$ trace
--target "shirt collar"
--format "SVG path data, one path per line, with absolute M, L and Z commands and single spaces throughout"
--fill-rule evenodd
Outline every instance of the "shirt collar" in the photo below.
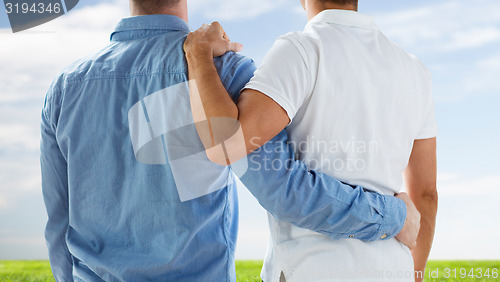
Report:
M 135 16 L 122 19 L 117 25 L 110 37 L 112 41 L 117 41 L 135 39 L 146 36 L 152 33 L 149 31 L 156 31 L 156 33 L 163 31 L 178 31 L 188 33 L 190 32 L 188 24 L 180 18 L 175 16 L 162 14 L 158 14 L 154 15 L 149 15 Z
M 321 12 L 309 21 L 309 24 L 324 22 L 331 23 L 348 26 L 374 30 L 378 30 L 378 26 L 376 24 L 374 20 L 371 16 L 359 13 L 355 11 L 345 10 L 332 9 L 328 9 Z

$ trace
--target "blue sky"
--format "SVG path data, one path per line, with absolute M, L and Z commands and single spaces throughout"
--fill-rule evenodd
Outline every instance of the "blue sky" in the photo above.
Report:
M 435 244 L 430 257 L 452 259 L 500 259 L 500 225 L 497 220 L 500 213 L 500 151 L 500 113 L 500 2 L 487 0 L 401 1 L 392 0 L 376 1 L 360 0 L 360 11 L 373 15 L 381 28 L 389 37 L 420 58 L 432 72 L 434 81 L 434 94 L 440 134 L 438 140 L 440 206 Z M 40 190 L 40 177 L 38 159 L 39 117 L 44 95 L 55 75 L 65 66 L 77 59 L 98 50 L 107 44 L 110 32 L 121 17 L 127 16 L 128 1 L 83 1 L 69 14 L 34 29 L 16 34 L 11 33 L 4 7 L 0 7 L 0 259 L 30 259 L 47 258 L 42 232 L 46 218 Z M 194 28 L 213 20 L 220 20 L 233 41 L 244 43 L 244 53 L 259 63 L 278 35 L 303 28 L 306 19 L 298 0 L 191 0 L 190 5 L 190 26 Z M 241 224 L 237 258 L 263 258 L 268 237 L 266 214 L 244 188 L 240 188 Z

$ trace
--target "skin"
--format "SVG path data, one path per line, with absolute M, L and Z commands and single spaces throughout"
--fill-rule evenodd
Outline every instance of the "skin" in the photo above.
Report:
M 415 140 L 409 163 L 404 175 L 408 194 L 421 214 L 420 229 L 416 243 L 416 245 L 412 250 L 412 254 L 414 259 L 415 271 L 424 273 L 429 254 L 431 249 L 435 231 L 436 219 L 438 204 L 438 196 L 436 180 L 437 176 L 436 147 L 436 138 L 420 140 Z M 416 281 L 423 281 L 423 276 L 416 278 Z
M 207 150 L 207 154 L 215 162 L 225 165 L 235 161 L 256 149 L 272 138 L 288 125 L 289 121 L 287 114 L 279 105 L 262 93 L 251 90 L 245 90 L 237 104 L 233 103 L 222 84 L 213 63 L 213 57 L 218 57 L 229 51 L 239 52 L 243 48 L 241 44 L 232 42 L 218 22 L 211 25 L 205 25 L 196 32 L 191 34 L 186 41 L 185 49 L 188 62 L 191 81 L 191 103 L 195 122 L 207 120 L 216 117 L 226 117 L 238 121 L 240 125 L 240 132 L 244 133 L 241 139 L 227 140 L 227 135 L 238 136 L 233 131 L 229 133 L 222 130 L 214 130 L 215 127 L 202 123 L 197 124 L 197 129 Z M 409 194 L 401 193 L 395 195 L 406 203 L 407 211 L 407 217 L 401 232 L 396 238 L 411 248 L 415 264 L 415 271 L 424 271 L 434 236 L 438 199 L 436 185 L 436 138 L 424 140 L 416 140 L 405 175 L 406 186 Z M 180 0 L 178 4 L 172 7 L 165 7 L 153 12 L 145 11 L 132 0 L 130 0 L 131 16 L 155 14 L 166 14 L 176 16 L 188 22 L 187 0 Z M 325 9 L 340 9 L 357 11 L 357 6 L 325 4 L 312 0 L 301 0 L 309 20 Z M 226 140 L 225 145 L 224 150 L 213 150 L 217 140 Z M 423 281 L 417 277 L 416 281 Z M 227 157 L 229 151 L 231 158 Z M 231 153 L 233 147 L 235 152 Z M 242 141 L 245 146 L 241 146 Z
M 312 19 L 315 16 L 322 11 L 328 9 L 350 10 L 354 11 L 358 11 L 358 5 L 347 4 L 345 5 L 338 4 L 332 3 L 322 3 L 318 1 L 304 0 L 300 0 L 301 4 L 305 11 L 306 11 L 308 20 Z
M 221 82 L 213 63 L 213 58 L 230 51 L 239 52 L 242 48 L 241 44 L 231 42 L 219 23 L 215 22 L 210 25 L 204 25 L 197 31 L 190 34 L 187 39 L 184 47 L 188 63 L 191 82 L 191 105 L 198 132 L 207 150 L 207 155 L 212 161 L 221 165 L 227 165 L 235 162 L 241 158 L 257 149 L 282 131 L 289 123 L 288 115 L 276 102 L 263 93 L 253 90 L 244 90 L 237 104 L 232 101 Z M 432 154 L 431 150 L 419 150 L 421 144 L 428 143 L 424 141 L 415 141 L 416 146 L 413 153 L 408 170 L 405 174 L 407 179 L 411 176 L 411 180 L 406 182 L 412 195 L 401 193 L 394 195 L 404 201 L 407 208 L 407 217 L 401 232 L 395 238 L 411 248 L 415 258 L 416 269 L 422 269 L 425 265 L 432 242 L 432 238 L 435 222 L 435 213 L 429 212 L 426 207 L 437 205 L 433 198 L 419 194 L 422 184 L 418 183 L 424 179 L 435 179 L 435 171 L 414 170 L 418 167 L 432 167 L 422 161 L 428 160 Z M 312 0 L 304 0 L 303 5 L 310 20 L 323 10 L 337 8 L 356 11 L 358 7 L 325 4 Z M 217 126 L 216 120 L 221 117 L 238 121 L 242 134 L 229 135 L 227 131 L 220 130 L 223 126 Z M 426 215 L 421 218 L 419 211 L 413 201 L 418 202 L 418 208 Z M 425 227 L 423 233 L 419 234 L 421 221 Z M 227 140 L 224 144 L 216 140 Z M 205 119 L 211 122 L 202 124 Z
M 144 10 L 141 6 L 134 2 L 134 0 L 129 0 L 129 4 L 131 16 L 149 15 L 154 14 L 164 14 L 176 16 L 184 20 L 184 21 L 188 22 L 188 15 L 187 0 L 180 0 L 178 4 L 170 7 L 159 7 L 159 9 L 154 11 L 148 11 Z

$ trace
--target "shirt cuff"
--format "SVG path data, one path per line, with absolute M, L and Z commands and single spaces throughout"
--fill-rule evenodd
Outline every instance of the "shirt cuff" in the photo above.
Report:
M 406 219 L 407 211 L 405 202 L 402 200 L 393 196 L 384 195 L 385 206 L 383 214 L 383 218 L 375 238 L 375 240 L 387 240 L 393 238 L 400 233 L 404 225 Z

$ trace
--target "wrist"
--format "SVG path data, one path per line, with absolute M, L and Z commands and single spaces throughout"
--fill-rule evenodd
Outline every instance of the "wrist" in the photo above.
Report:
M 213 57 L 213 51 L 210 46 L 210 45 L 206 44 L 198 43 L 200 44 L 196 44 L 193 46 L 189 46 L 185 47 L 185 51 L 187 60 L 205 60 L 208 58 L 212 59 Z

